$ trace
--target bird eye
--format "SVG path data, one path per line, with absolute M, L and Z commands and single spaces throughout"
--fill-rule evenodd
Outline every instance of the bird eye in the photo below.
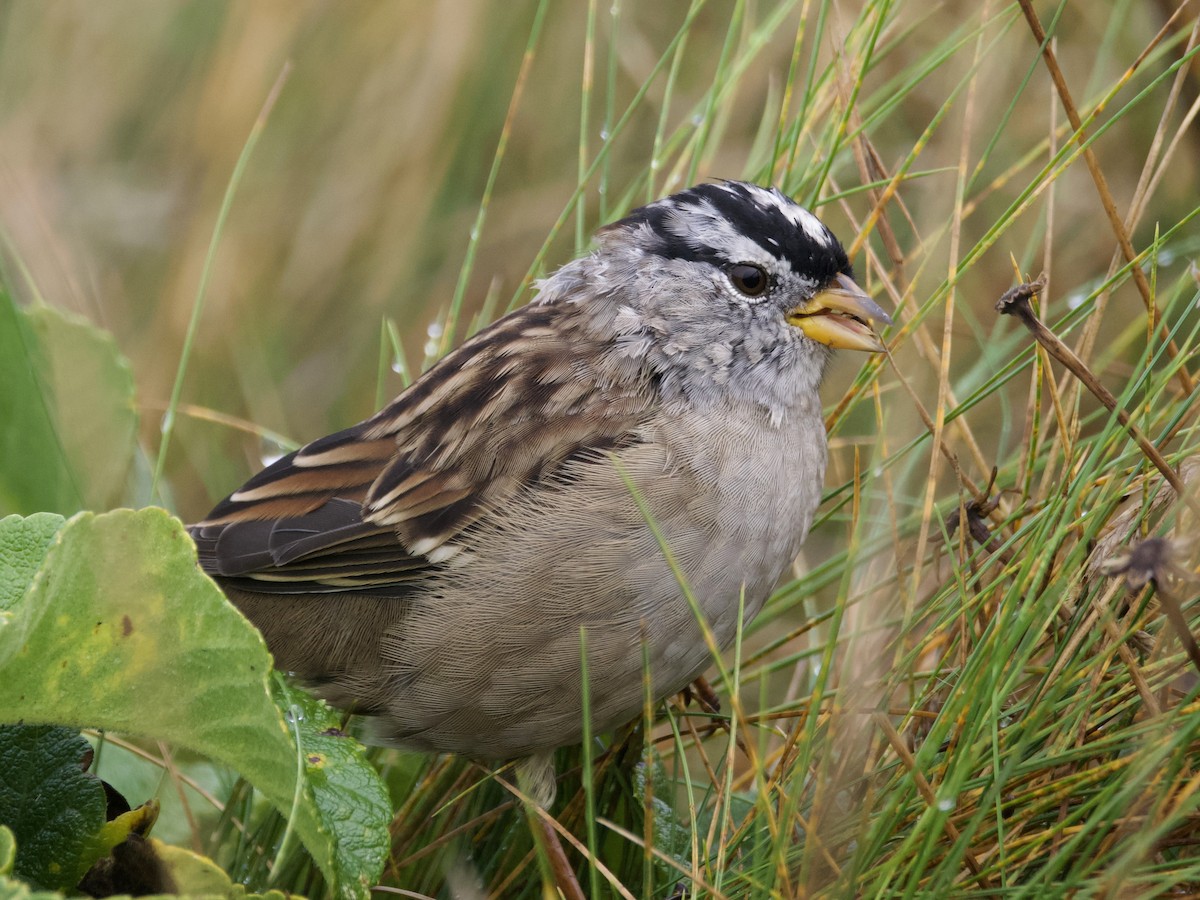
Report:
M 758 297 L 765 293 L 770 284 L 768 274 L 760 266 L 748 264 L 736 264 L 729 267 L 727 274 L 733 286 L 740 292 L 750 297 Z

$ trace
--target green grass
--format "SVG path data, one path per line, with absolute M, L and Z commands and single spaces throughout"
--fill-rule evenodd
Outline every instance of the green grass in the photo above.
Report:
M 557 818 L 583 850 L 567 849 L 590 895 L 723 897 L 824 896 L 1178 896 L 1200 894 L 1200 680 L 1162 610 L 1163 588 L 1196 629 L 1195 583 L 1173 578 L 1133 592 L 1101 565 L 1144 537 L 1190 538 L 1197 525 L 1113 414 L 993 304 L 1016 281 L 1048 272 L 1040 318 L 1076 351 L 1196 494 L 1197 404 L 1182 386 L 1197 376 L 1200 147 L 1196 10 L 1148 2 L 1038 5 L 1085 135 L 1075 133 L 1026 16 L 1015 4 L 763 2 L 465 4 L 453 27 L 434 12 L 384 4 L 353 17 L 337 8 L 183 5 L 98 7 L 79 20 L 37 4 L 9 4 L 2 40 L 3 225 L 17 293 L 83 313 L 112 332 L 134 365 L 147 455 L 174 510 L 193 520 L 274 452 L 360 419 L 473 329 L 529 297 L 530 282 L 583 248 L 592 229 L 637 204 L 705 177 L 771 181 L 815 208 L 853 250 L 858 277 L 896 316 L 887 359 L 842 354 L 825 386 L 832 454 L 825 506 L 792 577 L 712 672 L 724 706 L 719 715 L 672 707 L 652 724 L 561 754 Z M 424 895 L 540 896 L 543 888 L 521 806 L 496 778 L 465 762 L 378 751 L 398 812 L 383 887 Z M 241 787 L 183 791 L 189 768 L 163 762 L 162 791 L 190 797 L 173 828 L 258 887 L 286 826 Z M 324 886 L 301 852 L 289 852 L 271 885 L 319 897 Z M 293 69 L 268 117 L 254 125 L 287 59 Z M 1196 572 L 1195 544 L 1184 544 L 1179 566 Z M 1119 248 L 1126 233 L 1145 284 Z

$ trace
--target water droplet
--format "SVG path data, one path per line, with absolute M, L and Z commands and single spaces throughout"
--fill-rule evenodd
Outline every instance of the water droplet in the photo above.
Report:
M 470 239 L 473 243 L 479 239 L 479 230 L 477 227 L 473 227 L 469 234 Z
M 403 375 L 406 369 L 399 359 L 394 359 L 391 364 L 390 368 L 394 373 Z
M 597 188 L 597 192 L 600 196 L 604 196 L 606 193 L 606 185 L 600 184 Z
M 599 136 L 602 141 L 607 141 L 611 135 L 607 129 L 600 129 Z
M 700 127 L 704 121 L 703 115 L 699 114 L 694 114 L 691 119 L 691 124 L 696 127 Z
M 956 804 L 955 800 L 952 798 L 942 798 L 937 801 L 937 808 L 943 812 L 950 812 L 955 808 Z
M 265 467 L 269 466 L 273 464 L 283 457 L 283 454 L 276 452 L 272 453 L 264 453 L 260 455 L 261 464 Z
M 424 346 L 423 350 L 425 357 L 434 357 L 437 353 L 439 349 L 438 341 L 430 339 Z
M 1068 295 L 1067 300 L 1068 307 L 1071 309 L 1078 309 L 1085 301 L 1087 295 L 1081 292 L 1075 292 Z
M 1169 249 L 1163 249 L 1158 256 L 1158 261 L 1160 266 L 1169 266 L 1175 261 L 1176 257 L 1175 252 Z
M 160 423 L 160 431 L 164 433 L 173 428 L 174 420 L 174 410 L 168 410 L 164 414 Z
M 442 323 L 436 321 L 429 324 L 427 328 L 427 334 L 430 338 L 435 339 L 440 338 L 444 332 L 444 327 Z
M 286 720 L 290 723 L 296 723 L 303 722 L 305 718 L 303 711 L 299 706 L 292 704 L 285 715 Z

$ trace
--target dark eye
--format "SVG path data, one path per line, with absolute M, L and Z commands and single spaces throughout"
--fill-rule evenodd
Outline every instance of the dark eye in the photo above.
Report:
M 758 297 L 765 293 L 769 286 L 769 278 L 766 272 L 759 266 L 748 264 L 734 264 L 728 268 L 727 274 L 733 286 L 740 292 L 750 297 Z

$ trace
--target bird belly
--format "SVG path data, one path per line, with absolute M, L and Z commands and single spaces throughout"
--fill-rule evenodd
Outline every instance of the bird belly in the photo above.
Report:
M 481 521 L 461 559 L 408 599 L 406 615 L 382 640 L 383 671 L 378 699 L 386 706 L 386 737 L 414 748 L 503 760 L 578 741 L 582 734 L 584 654 L 593 732 L 605 731 L 637 717 L 646 704 L 683 688 L 711 664 L 712 655 L 696 616 L 698 610 L 718 646 L 725 647 L 735 636 L 740 614 L 748 624 L 798 551 L 820 498 L 825 452 L 824 430 L 819 417 L 794 424 L 787 442 L 764 436 L 761 423 L 730 416 L 718 435 L 705 422 L 676 417 L 669 429 L 615 456 L 583 461 L 552 485 L 536 488 Z M 623 473 L 635 490 L 613 490 Z M 810 479 L 797 485 L 798 471 Z M 536 548 L 527 538 L 537 532 Z

